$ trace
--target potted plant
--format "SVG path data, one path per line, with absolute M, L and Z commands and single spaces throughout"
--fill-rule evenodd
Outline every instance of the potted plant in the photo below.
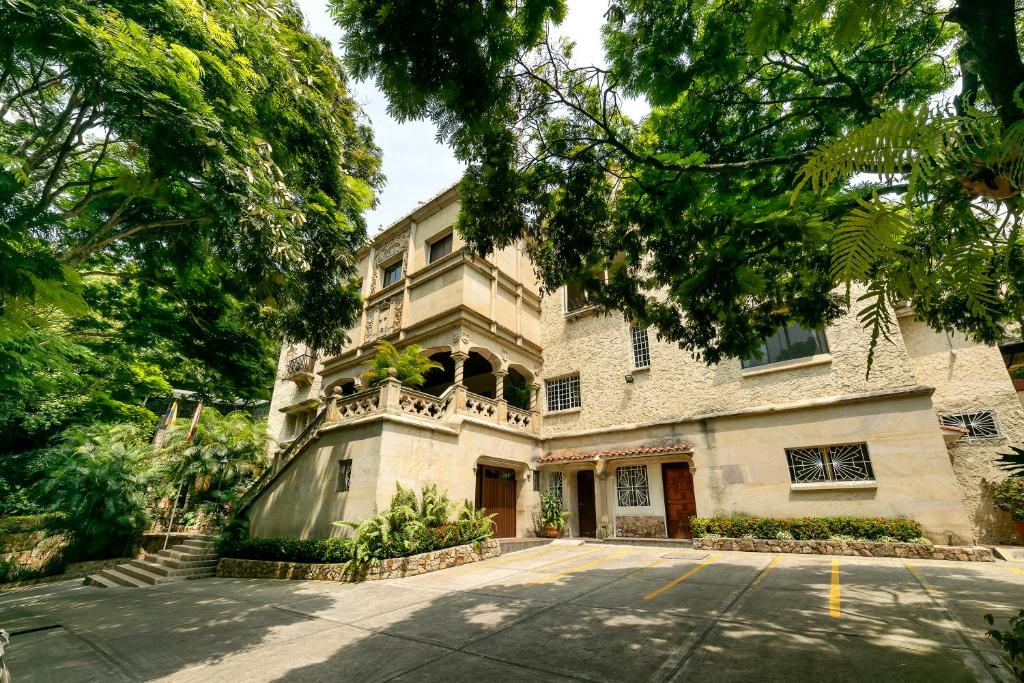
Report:
M 554 490 L 549 490 L 541 496 L 541 513 L 540 518 L 541 526 L 546 537 L 552 538 L 556 538 L 566 526 L 566 518 L 569 513 L 565 509 L 561 499 Z
M 1017 529 L 1018 535 L 1024 536 L 1024 478 L 1016 477 L 1009 477 L 991 486 L 991 492 L 994 504 L 1000 510 L 1010 513 Z

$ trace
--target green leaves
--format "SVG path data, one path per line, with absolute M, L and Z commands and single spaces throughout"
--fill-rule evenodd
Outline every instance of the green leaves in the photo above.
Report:
M 858 207 L 850 211 L 842 220 L 836 232 L 831 251 L 831 275 L 837 282 L 846 283 L 865 280 L 876 266 L 881 258 L 896 248 L 907 229 L 906 221 L 895 208 L 882 202 L 876 195 L 870 202 L 857 198 Z
M 384 340 L 377 342 L 376 349 L 377 354 L 372 361 L 369 385 L 374 387 L 389 377 L 389 370 L 394 369 L 396 373 L 396 377 L 402 384 L 411 388 L 417 388 L 425 382 L 424 374 L 432 369 L 442 369 L 441 365 L 422 354 L 422 348 L 414 344 L 406 347 L 399 351 L 391 344 Z

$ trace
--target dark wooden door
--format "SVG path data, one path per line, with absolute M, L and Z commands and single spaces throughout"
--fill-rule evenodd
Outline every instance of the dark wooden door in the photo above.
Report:
M 691 538 L 690 517 L 696 514 L 696 505 L 692 474 L 687 463 L 665 463 L 662 467 L 662 475 L 664 486 L 667 526 L 667 534 L 669 538 Z
M 594 474 L 593 470 L 583 470 L 577 473 L 577 491 L 579 536 L 596 537 L 597 524 L 596 520 Z
M 480 465 L 477 470 L 477 506 L 485 508 L 488 514 L 496 514 L 494 536 L 498 538 L 511 538 L 516 536 L 516 507 L 517 485 L 515 471 L 511 469 Z

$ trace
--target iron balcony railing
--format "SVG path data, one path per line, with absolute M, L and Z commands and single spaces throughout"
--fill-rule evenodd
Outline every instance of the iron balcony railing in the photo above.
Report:
M 285 376 L 290 377 L 302 373 L 312 373 L 314 368 L 315 358 L 310 354 L 303 354 L 292 358 L 287 362 L 286 367 Z

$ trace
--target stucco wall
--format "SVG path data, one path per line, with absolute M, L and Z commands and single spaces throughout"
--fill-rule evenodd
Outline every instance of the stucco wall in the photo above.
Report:
M 1007 476 L 993 464 L 999 453 L 1009 451 L 1008 445 L 1020 445 L 1024 440 L 1024 413 L 998 349 L 972 342 L 957 334 L 949 336 L 934 332 L 926 324 L 904 316 L 899 322 L 918 381 L 936 387 L 932 398 L 936 412 L 954 412 L 994 409 L 1001 436 L 983 439 L 960 439 L 949 447 L 949 456 L 960 487 L 962 500 L 982 542 L 1017 541 L 1018 537 L 1008 514 L 995 509 L 983 485 L 983 480 L 997 481 Z
M 283 344 L 280 349 L 278 363 L 267 423 L 268 432 L 272 438 L 271 450 L 276 450 L 279 443 L 292 437 L 286 430 L 287 415 L 281 412 L 281 408 L 288 407 L 309 399 L 320 397 L 322 377 L 318 373 L 323 368 L 319 357 L 316 363 L 311 384 L 298 384 L 292 381 L 283 379 L 288 361 L 309 351 L 304 345 L 292 344 Z
M 545 434 L 559 434 L 580 430 L 787 402 L 805 398 L 844 394 L 915 385 L 916 379 L 905 350 L 897 337 L 895 344 L 882 343 L 877 350 L 870 378 L 865 377 L 869 336 L 852 313 L 825 330 L 832 361 L 808 367 L 784 369 L 768 373 L 743 371 L 739 360 L 729 359 L 709 368 L 672 343 L 657 341 L 653 330 L 649 331 L 651 350 L 651 369 L 633 373 L 634 383 L 625 382 L 624 375 L 632 371 L 632 349 L 628 323 L 618 314 L 591 313 L 571 320 L 562 313 L 563 297 L 558 294 L 543 299 L 542 346 L 544 350 L 544 377 L 555 377 L 576 372 L 580 373 L 582 410 L 570 414 L 545 414 Z

